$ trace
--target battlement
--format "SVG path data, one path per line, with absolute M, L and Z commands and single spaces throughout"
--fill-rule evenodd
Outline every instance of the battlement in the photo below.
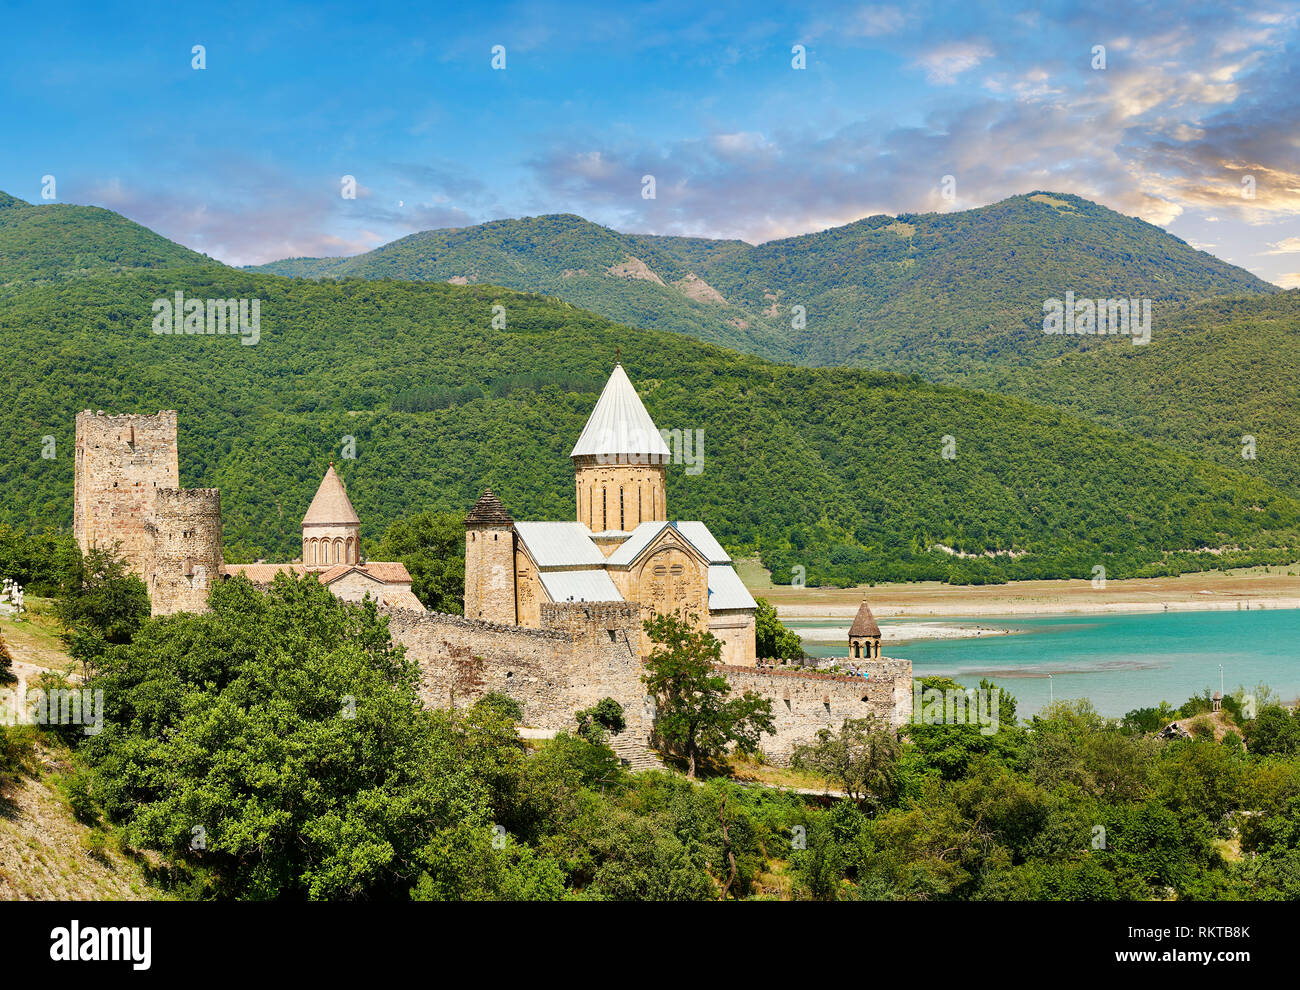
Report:
M 508 634 L 513 637 L 531 637 L 542 640 L 572 642 L 576 637 L 566 630 L 550 628 L 537 628 L 508 625 L 430 610 L 417 611 L 413 609 L 401 609 L 403 624 L 425 622 L 433 626 L 448 626 L 474 632 Z M 395 609 L 385 607 L 385 611 L 395 618 Z
M 156 490 L 155 509 L 158 515 L 185 514 L 220 514 L 221 508 L 220 490 L 213 488 L 192 489 L 160 488 Z

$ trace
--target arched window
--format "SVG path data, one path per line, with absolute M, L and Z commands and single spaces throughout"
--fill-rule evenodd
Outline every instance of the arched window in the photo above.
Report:
M 350 536 L 346 541 L 345 547 L 346 551 L 345 558 L 345 563 L 354 563 L 355 561 L 353 555 L 353 541 Z
M 622 487 L 619 488 L 619 528 L 621 531 L 626 529 L 625 524 L 624 495 L 624 491 Z
M 305 540 L 304 559 L 304 563 L 308 565 L 314 565 L 316 557 L 316 540 Z
M 343 542 L 341 538 L 336 538 L 334 542 L 334 552 L 333 561 L 335 564 L 342 562 L 342 558 Z

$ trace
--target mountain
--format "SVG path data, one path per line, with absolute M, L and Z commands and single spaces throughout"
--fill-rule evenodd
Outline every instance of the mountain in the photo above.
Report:
M 675 334 L 623 327 L 560 300 L 488 286 L 351 279 L 307 281 L 231 269 L 193 267 L 124 273 L 14 289 L 0 303 L 0 430 L 13 441 L 0 447 L 0 521 L 30 527 L 71 524 L 74 415 L 84 407 L 115 412 L 179 409 L 182 484 L 221 487 L 229 558 L 293 558 L 299 545 L 299 522 L 329 460 L 335 460 L 372 544 L 392 520 L 426 509 L 464 512 L 489 485 L 517 518 L 571 518 L 573 488 L 568 455 L 618 351 L 660 428 L 683 431 L 703 458 L 699 474 L 674 464 L 667 487 L 674 517 L 705 519 L 728 547 L 759 551 L 779 582 L 804 569 L 810 584 L 921 578 L 982 581 L 1011 577 L 1088 576 L 1099 563 L 1114 577 L 1232 564 L 1291 561 L 1300 545 L 1300 501 L 1257 478 L 1023 400 L 963 390 L 887 373 L 778 365 Z M 152 304 L 181 290 L 189 298 L 259 299 L 262 329 L 255 347 L 227 335 L 155 335 Z M 994 555 L 970 560 L 933 547 L 941 544 L 963 553 Z M 492 326 L 496 306 L 507 318 L 503 329 Z M 57 456 L 45 459 L 49 436 Z
M 295 259 L 262 266 L 262 270 L 300 277 L 360 277 L 488 283 L 553 295 L 628 325 L 670 329 L 775 360 L 827 366 L 850 365 L 921 374 L 933 380 L 956 381 L 972 371 L 1020 365 L 1078 350 L 1114 345 L 1116 341 L 1043 334 L 1044 301 L 1072 291 L 1077 298 L 1150 298 L 1157 322 L 1190 301 L 1226 294 L 1271 294 L 1277 288 L 1188 244 L 1159 228 L 1070 194 L 1035 192 L 964 212 L 872 216 L 845 226 L 753 246 L 743 242 L 621 234 L 570 215 L 536 217 L 416 234 L 348 259 Z M 807 326 L 794 330 L 794 306 L 802 306 Z
M 173 242 L 107 209 L 63 204 L 33 205 L 0 191 L 0 287 L 25 282 L 58 281 L 126 270 L 216 264 L 213 260 Z
M 1300 289 L 1263 296 L 1214 299 L 1186 309 L 1154 327 L 1150 344 L 1118 346 L 1087 353 L 1076 352 L 1028 365 L 972 376 L 968 382 L 990 390 L 1023 396 L 1190 452 L 1228 466 L 1254 473 L 1289 491 L 1300 491 Z

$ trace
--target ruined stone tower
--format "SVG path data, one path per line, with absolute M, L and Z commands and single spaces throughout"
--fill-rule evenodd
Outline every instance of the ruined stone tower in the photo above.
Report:
M 466 558 L 465 617 L 505 625 L 517 625 L 514 524 L 512 517 L 498 498 L 487 489 L 466 517 Z
M 593 533 L 630 532 L 643 522 L 666 520 L 666 466 L 671 454 L 620 363 L 615 368 L 570 455 L 574 465 L 578 522 L 584 523 Z
M 220 493 L 218 489 L 167 489 L 158 489 L 151 521 L 148 525 L 153 537 L 153 565 L 149 588 L 154 614 L 170 614 L 181 611 L 200 612 L 205 610 L 208 591 L 212 582 L 218 580 L 223 559 Z
M 115 542 L 131 570 L 149 583 L 152 574 L 153 542 L 148 526 L 158 489 L 179 488 L 177 436 L 177 413 L 173 410 L 160 411 L 157 415 L 112 415 L 86 410 L 76 416 L 75 461 L 74 533 L 83 554 L 93 546 L 112 548 Z

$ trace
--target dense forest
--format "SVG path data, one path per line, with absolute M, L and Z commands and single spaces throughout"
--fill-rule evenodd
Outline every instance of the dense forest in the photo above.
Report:
M 228 559 L 293 559 L 302 515 L 329 460 L 337 461 L 372 546 L 392 521 L 426 510 L 465 512 L 486 486 L 498 492 L 517 519 L 572 517 L 571 449 L 620 348 L 628 371 L 661 429 L 703 432 L 703 472 L 671 467 L 668 492 L 675 518 L 703 518 L 728 547 L 758 551 L 782 582 L 802 566 L 810 584 L 918 577 L 977 582 L 1015 577 L 1086 577 L 1101 563 L 1111 576 L 1293 559 L 1300 542 L 1300 501 L 1244 474 L 1028 402 L 934 385 L 888 373 L 775 365 L 680 336 L 626 328 L 557 300 L 490 287 L 363 280 L 302 281 L 212 266 L 111 275 L 11 291 L 0 305 L 0 357 L 10 371 L 0 383 L 0 420 L 11 441 L 0 453 L 0 520 L 32 531 L 71 523 L 74 416 L 82 408 L 140 412 L 179 409 L 181 484 L 222 488 Z M 196 298 L 260 298 L 261 342 L 245 347 L 236 336 L 153 334 L 152 301 L 179 291 Z M 932 549 L 936 545 L 999 557 L 970 560 Z
M 1077 298 L 1151 298 L 1157 322 L 1189 301 L 1219 295 L 1275 292 L 1275 287 L 1150 225 L 1070 194 L 1030 193 L 980 208 L 949 213 L 870 217 L 844 226 L 753 246 L 733 241 L 621 234 L 571 215 L 546 216 L 415 234 L 351 259 L 292 259 L 263 266 L 264 270 L 293 276 L 465 280 L 551 294 L 628 325 L 680 332 L 779 361 L 816 365 L 856 365 L 954 381 L 971 371 L 1018 365 L 1100 344 L 1096 338 L 1054 337 L 1042 333 L 1043 301 L 1073 291 Z M 609 273 L 631 257 L 647 266 L 639 279 Z M 704 280 L 721 298 L 697 293 L 689 275 Z M 793 328 L 791 306 L 804 309 L 806 327 Z
M 1286 491 L 1300 491 L 1300 298 L 1300 290 L 1261 296 L 1210 300 L 1184 310 L 1154 329 L 1151 344 L 1139 347 L 1119 345 L 969 377 L 969 385 L 1029 398 L 1263 477 Z

